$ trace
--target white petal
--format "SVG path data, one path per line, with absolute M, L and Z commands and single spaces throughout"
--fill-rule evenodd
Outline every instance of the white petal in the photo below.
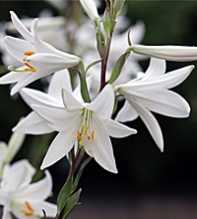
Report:
M 46 176 L 45 178 L 39 181 L 29 185 L 29 186 L 15 196 L 17 197 L 15 198 L 26 201 L 28 197 L 28 199 L 30 202 L 35 201 L 41 201 L 46 199 L 51 195 L 52 191 L 52 179 L 50 173 L 47 171 L 45 172 Z
M 59 103 L 55 98 L 50 95 L 40 91 L 33 89 L 27 88 L 23 88 L 20 92 L 21 95 L 24 101 L 30 106 L 34 104 L 42 104 L 48 106 L 63 106 L 63 104 Z
M 76 128 L 74 127 L 79 126 L 80 118 L 80 111 L 74 112 L 66 112 L 66 110 L 64 108 L 52 107 L 53 106 L 49 107 L 36 105 L 32 105 L 32 108 L 43 118 L 49 122 L 51 127 L 55 127 L 53 128 L 58 131 L 64 130 L 71 129 L 71 127 Z
M 9 191 L 14 191 L 17 189 L 22 188 L 26 186 L 30 183 L 35 172 L 35 170 L 30 163 L 26 160 L 16 161 L 13 165 L 10 166 L 6 166 L 4 170 L 3 176 L 2 185 L 3 188 L 8 190 Z
M 140 117 L 144 123 L 154 140 L 161 151 L 163 151 L 164 147 L 164 144 L 162 132 L 158 122 L 151 112 L 147 110 L 147 109 L 143 107 L 139 104 L 135 102 L 131 102 L 131 104 L 135 109 L 138 113 Z
M 111 172 L 116 173 L 118 172 L 116 166 L 113 150 L 111 142 L 109 137 L 106 133 L 105 129 L 103 125 L 98 119 L 94 118 L 94 125 L 96 132 L 96 137 L 94 142 L 92 143 L 91 148 L 94 159 L 105 169 Z
M 25 137 L 25 135 L 21 133 L 13 133 L 8 143 L 8 152 L 6 156 L 5 161 L 6 163 L 10 163 L 14 157 L 20 149 L 22 147 Z
M 10 212 L 4 207 L 2 211 L 3 211 L 2 218 L 3 219 L 12 219 Z
M 154 57 L 164 59 L 171 61 L 193 61 L 197 60 L 197 47 L 179 46 L 151 46 L 137 45 L 133 45 L 132 48 L 134 52 L 144 55 L 148 55 Z
M 177 118 L 181 118 L 188 117 L 190 112 L 190 108 L 187 102 L 179 95 L 172 91 L 164 89 L 160 90 L 146 90 L 138 92 L 133 92 L 133 97 L 131 96 L 126 95 L 127 99 L 132 101 L 132 98 L 135 102 L 135 98 L 142 105 L 150 110 L 158 113 L 163 115 Z
M 85 11 L 90 18 L 90 19 L 95 20 L 99 18 L 99 17 L 96 5 L 95 0 L 80 0 L 80 2 Z
M 161 59 L 151 58 L 149 66 L 145 74 L 145 78 L 144 76 L 143 80 L 151 79 L 155 77 L 157 77 L 163 75 L 166 71 L 166 61 Z
M 12 71 L 6 74 L 1 77 L 0 78 L 0 84 L 9 84 L 14 83 L 20 80 L 24 80 L 22 79 L 26 78 L 26 73 L 20 72 L 16 72 Z M 22 68 L 18 68 L 21 69 L 22 71 Z
M 102 91 L 95 99 L 93 102 L 87 105 L 87 108 L 97 113 L 100 117 L 105 118 L 110 118 L 112 114 L 114 105 L 115 97 L 113 89 L 111 85 L 106 85 Z
M 194 66 L 192 65 L 190 65 L 167 73 L 157 78 L 153 78 L 149 81 L 141 81 L 139 80 L 134 82 L 134 81 L 127 82 L 128 86 L 123 85 L 123 87 L 127 87 L 126 89 L 136 90 L 153 89 L 167 88 L 168 89 L 172 88 L 178 85 L 184 81 L 190 74 L 194 68 Z
M 57 207 L 56 205 L 45 201 L 46 202 L 38 202 L 32 203 L 33 206 L 39 216 L 43 217 L 43 209 L 46 214 L 47 218 L 49 217 L 50 218 L 55 218 L 55 217 L 57 213 Z
M 133 43 L 136 44 L 140 43 L 142 40 L 144 36 L 145 30 L 145 26 L 143 22 L 137 22 L 136 24 L 131 27 L 131 36 L 130 36 Z
M 54 70 L 52 71 L 57 71 L 61 70 L 65 68 L 69 68 L 74 66 L 78 64 L 79 62 L 79 60 L 78 59 L 74 59 L 69 57 L 66 57 L 54 54 L 39 52 L 41 53 L 37 53 L 26 58 L 27 61 L 30 62 L 35 66 L 39 68 L 44 67 L 44 65 L 48 65 Z
M 17 83 L 12 89 L 11 91 L 11 95 L 13 95 L 20 91 L 21 89 L 35 81 L 41 78 L 45 77 L 50 73 L 46 72 L 37 72 L 35 73 L 28 73 L 27 72 L 26 77 L 19 81 Z
M 28 134 L 38 135 L 50 133 L 54 131 L 54 129 L 53 128 L 49 126 L 48 122 L 34 112 L 29 113 L 26 117 L 21 119 L 18 123 L 12 130 L 12 131 L 17 132 Z
M 49 95 L 53 96 L 55 98 L 59 101 L 61 102 L 62 100 L 62 89 L 66 89 L 70 91 L 72 91 L 71 82 L 69 73 L 66 69 L 55 73 L 52 78 L 50 82 L 50 83 L 48 91 Z
M 138 115 L 135 109 L 129 104 L 127 100 L 126 100 L 123 106 L 118 113 L 116 117 L 116 121 L 117 120 L 121 122 L 126 122 L 135 120 L 138 116 Z
M 12 57 L 13 57 L 19 61 L 22 62 L 25 55 L 24 56 L 25 51 L 31 51 L 35 52 L 35 49 L 29 42 L 22 39 L 17 38 L 8 36 L 6 36 L 3 41 L 5 46 L 5 47 Z
M 22 23 L 17 16 L 13 11 L 10 11 L 12 21 L 14 25 L 17 30 L 26 40 L 31 41 L 32 41 L 32 36 L 30 32 Z
M 67 109 L 70 110 L 77 110 L 83 108 L 83 106 L 74 96 L 69 90 L 65 89 L 64 88 L 62 92 L 63 100 L 64 104 Z
M 133 134 L 136 134 L 137 132 L 136 130 L 128 127 L 118 122 L 111 119 L 107 119 L 103 120 L 104 125 L 107 133 L 108 133 L 108 135 L 112 137 L 119 138 L 126 137 Z
M 41 166 L 41 170 L 42 169 L 46 168 L 52 165 L 68 154 L 68 152 L 72 149 L 74 145 L 75 137 L 73 131 L 68 132 L 68 131 L 66 132 L 60 132 L 55 138 L 51 144 L 49 148 Z

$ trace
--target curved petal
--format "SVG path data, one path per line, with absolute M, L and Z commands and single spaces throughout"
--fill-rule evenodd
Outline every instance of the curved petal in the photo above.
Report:
M 20 92 L 20 94 L 25 102 L 30 106 L 34 104 L 42 104 L 48 106 L 62 106 L 63 108 L 63 104 L 62 103 L 57 101 L 57 99 L 48 94 L 45 93 L 34 89 L 28 88 L 23 88 Z
M 175 87 L 184 81 L 191 73 L 194 68 L 194 66 L 192 65 L 190 65 L 167 73 L 157 78 L 155 78 L 149 81 L 138 81 L 134 82 L 130 81 L 128 86 L 128 90 L 141 89 L 156 89 L 165 88 L 169 89 Z
M 43 161 L 41 167 L 41 169 L 44 169 L 52 165 L 68 154 L 69 151 L 73 148 L 75 140 L 75 137 L 73 131 L 69 131 L 71 132 L 60 132 L 55 138 L 51 144 Z
M 18 123 L 12 130 L 14 132 L 18 132 L 28 134 L 38 135 L 50 133 L 54 131 L 54 130 L 48 123 L 48 122 L 34 112 L 29 113 L 26 117 L 21 119 Z
M 39 72 L 33 73 L 27 72 L 26 75 L 26 77 L 19 81 L 17 83 L 11 90 L 11 95 L 13 95 L 20 91 L 21 89 L 35 81 L 41 78 L 48 76 L 51 73 L 49 72 Z
M 14 191 L 23 188 L 28 185 L 31 181 L 34 174 L 35 174 L 35 170 L 31 164 L 26 160 L 16 161 L 13 165 L 9 166 L 6 166 L 4 170 L 2 182 L 2 188 L 3 188 L 9 191 Z
M 30 202 L 41 201 L 46 199 L 51 195 L 52 191 L 52 179 L 50 173 L 47 171 L 45 172 L 46 176 L 45 178 L 39 181 L 29 185 L 29 186 L 19 193 L 16 196 L 17 199 L 20 199 L 20 201 L 24 200 L 25 201 L 28 199 Z
M 31 41 L 32 41 L 33 37 L 32 39 L 32 34 L 28 30 L 22 23 L 16 14 L 12 11 L 10 11 L 12 21 L 14 25 L 17 30 L 26 40 Z
M 184 98 L 172 91 L 164 89 L 160 90 L 146 90 L 138 92 L 133 92 L 133 98 L 138 100 L 138 102 L 145 107 L 154 112 L 156 112 L 163 115 L 177 118 L 181 118 L 188 117 L 190 113 L 190 107 L 188 103 L 186 102 Z M 126 98 L 132 100 L 132 96 L 130 96 L 126 95 Z
M 152 59 L 151 57 L 149 66 L 148 68 L 145 74 L 145 75 L 142 80 L 153 79 L 151 78 L 157 77 L 163 75 L 166 71 L 166 61 L 161 59 L 153 58 Z
M 23 62 L 23 59 L 25 58 L 25 54 L 24 56 L 25 51 L 31 51 L 35 52 L 35 48 L 27 41 L 22 39 L 17 38 L 8 36 L 6 36 L 3 41 L 6 49 L 10 54 L 13 57 L 20 62 Z
M 32 105 L 32 108 L 43 118 L 49 122 L 51 127 L 54 127 L 55 130 L 60 131 L 64 131 L 68 129 L 74 129 L 79 127 L 80 117 L 80 111 L 74 112 L 69 112 L 68 114 L 64 108 L 50 107 L 38 105 Z
M 121 122 L 125 122 L 132 121 L 136 119 L 137 119 L 138 115 L 138 114 L 134 108 L 129 104 L 127 100 L 126 100 L 123 106 L 118 113 L 116 117 L 116 121 L 117 120 Z
M 94 128 L 96 132 L 96 137 L 94 141 L 90 146 L 91 146 L 91 152 L 93 156 L 97 163 L 103 167 L 105 169 L 113 173 L 117 173 L 118 172 L 116 166 L 113 150 L 111 142 L 109 137 L 106 133 L 104 126 L 102 124 L 98 119 L 94 118 Z
M 58 100 L 60 102 L 62 102 L 62 89 L 66 89 L 71 92 L 72 92 L 71 82 L 70 77 L 68 70 L 65 69 L 55 73 L 52 78 L 50 82 L 49 88 L 48 90 L 48 94 L 52 96 Z
M 113 89 L 111 85 L 106 85 L 102 91 L 94 100 L 94 101 L 87 105 L 87 108 L 92 111 L 97 113 L 100 117 L 105 118 L 111 118 L 111 117 L 113 110 L 114 105 L 115 97 Z
M 6 74 L 1 77 L 0 78 L 0 84 L 9 84 L 14 83 L 20 80 L 24 80 L 22 79 L 26 78 L 26 73 L 20 72 L 16 72 L 12 71 Z M 21 71 L 24 67 L 20 68 L 19 67 L 19 71 L 21 68 Z
M 65 89 L 63 89 L 62 94 L 63 100 L 65 107 L 69 110 L 78 110 L 82 108 L 83 108 L 83 105 L 76 99 L 78 98 L 75 98 L 74 94 L 72 94 L 69 90 Z
M 126 137 L 133 134 L 136 134 L 137 132 L 136 130 L 128 127 L 118 122 L 111 119 L 107 119 L 103 120 L 103 123 L 107 133 L 108 133 L 108 135 L 112 137 L 119 138 Z
M 162 152 L 163 152 L 164 146 L 164 142 L 162 132 L 158 122 L 151 112 L 150 112 L 145 108 L 143 107 L 139 104 L 135 102 L 130 102 L 130 103 L 135 109 L 138 113 L 140 117 L 144 123 L 154 140 L 157 145 Z

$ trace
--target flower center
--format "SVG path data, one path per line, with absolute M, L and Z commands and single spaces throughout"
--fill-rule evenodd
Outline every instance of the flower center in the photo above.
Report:
M 91 143 L 95 140 L 96 136 L 96 132 L 93 126 L 93 122 L 92 117 L 93 112 L 89 110 L 84 108 L 83 110 L 82 108 L 81 115 L 82 117 L 80 127 L 77 132 L 76 134 L 76 138 L 79 144 L 79 145 L 83 145 L 87 140 L 90 144 Z
M 32 203 L 30 203 L 26 201 L 24 204 L 23 209 L 22 211 L 25 216 L 29 216 L 29 217 L 34 215 L 34 210 L 31 204 Z
M 35 68 L 29 61 L 28 62 L 26 58 L 29 56 L 33 55 L 34 53 L 35 55 L 35 52 L 31 50 L 28 50 L 24 52 L 24 57 L 22 61 L 22 63 L 27 67 L 22 71 L 27 72 L 37 72 L 36 66 Z

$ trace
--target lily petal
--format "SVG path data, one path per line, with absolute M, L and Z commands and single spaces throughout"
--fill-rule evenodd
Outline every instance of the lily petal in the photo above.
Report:
M 115 97 L 113 89 L 111 85 L 106 85 L 102 91 L 94 100 L 94 101 L 87 105 L 87 108 L 92 111 L 97 113 L 100 117 L 105 118 L 111 118 L 111 117 L 113 110 L 115 99 Z
M 13 132 L 17 132 L 21 133 L 37 135 L 45 134 L 53 132 L 55 130 L 51 127 L 50 127 L 46 120 L 45 120 L 34 112 L 29 113 L 26 117 L 21 119 L 18 123 L 12 130 Z
M 69 151 L 73 148 L 75 139 L 72 131 L 68 132 L 60 132 L 55 138 L 51 144 L 49 148 L 41 166 L 41 169 L 44 169 L 52 165 L 68 154 Z
M 65 106 L 68 110 L 78 110 L 84 107 L 74 96 L 69 90 L 65 89 L 63 89 L 62 92 L 63 101 Z
M 96 137 L 94 142 L 91 148 L 91 150 L 95 160 L 105 169 L 113 173 L 117 173 L 118 172 L 116 166 L 113 150 L 111 142 L 109 137 L 106 133 L 104 126 L 102 124 L 98 119 L 94 118 L 94 125 L 96 132 Z
M 39 201 L 47 199 L 51 194 L 52 190 L 52 179 L 50 173 L 47 171 L 45 172 L 46 176 L 45 178 L 39 181 L 29 185 L 29 186 L 19 193 L 16 196 L 17 199 L 20 199 L 21 202 L 23 200 L 26 201 L 28 197 L 28 200 L 32 202 L 33 201 Z
M 10 212 L 4 207 L 2 211 L 3 211 L 2 218 L 3 219 L 12 219 Z
M 108 135 L 113 137 L 118 138 L 126 137 L 133 134 L 136 134 L 137 132 L 136 130 L 128 127 L 118 122 L 111 119 L 107 119 L 103 120 L 103 121 L 105 125 L 106 133 L 107 131 Z
M 0 78 L 0 84 L 7 84 L 14 83 L 20 80 L 24 80 L 22 79 L 26 78 L 26 73 L 20 72 L 16 72 L 12 71 L 6 74 L 1 77 Z M 18 69 L 18 70 L 22 70 L 25 68 L 23 67 L 19 68 Z
M 48 90 L 48 94 L 52 96 L 57 99 L 57 100 L 61 102 L 62 100 L 62 89 L 66 89 L 72 92 L 72 90 L 70 78 L 69 72 L 65 69 L 55 73 L 52 78 L 50 82 L 49 88 Z
M 197 47 L 181 46 L 152 46 L 138 45 L 134 45 L 131 47 L 134 52 L 139 54 L 146 55 L 158 58 L 165 59 L 171 61 L 182 61 L 180 62 L 187 61 L 196 61 L 197 59 Z
M 26 40 L 31 41 L 32 41 L 33 38 L 32 35 L 29 30 L 25 27 L 16 14 L 12 11 L 10 11 L 12 21 L 14 25 L 17 30 Z
M 6 36 L 3 40 L 5 47 L 12 57 L 13 57 L 20 62 L 23 62 L 23 60 L 25 57 L 24 53 L 26 52 L 24 51 L 34 51 L 35 53 L 35 49 L 28 41 L 21 39 L 17 38 L 8 36 Z
M 30 106 L 34 104 L 42 104 L 48 106 L 58 106 L 63 107 L 63 103 L 62 105 L 54 98 L 52 96 L 40 91 L 34 89 L 28 88 L 23 88 L 20 92 L 20 94 L 25 102 Z
M 146 72 L 144 78 L 143 76 L 143 80 L 146 80 L 150 78 L 152 79 L 154 77 L 160 76 L 164 74 L 166 71 L 166 61 L 161 59 L 153 58 L 151 58 L 149 66 Z
M 190 107 L 186 100 L 176 93 L 172 91 L 164 89 L 161 90 L 148 90 L 137 92 L 133 92 L 133 97 L 128 95 L 124 95 L 127 99 L 132 101 L 132 98 L 137 99 L 140 104 L 152 111 L 156 112 L 163 115 L 178 118 L 184 118 L 189 116 L 190 111 Z
M 154 140 L 161 151 L 163 152 L 164 146 L 164 142 L 162 132 L 158 122 L 151 112 L 147 110 L 147 109 L 143 107 L 139 104 L 135 102 L 130 102 L 130 103 L 135 109 L 139 114 L 140 117 L 144 123 Z
M 9 191 L 14 191 L 17 189 L 22 188 L 30 184 L 31 181 L 34 174 L 35 174 L 35 170 L 30 163 L 26 160 L 20 160 L 22 161 L 17 161 L 14 165 L 8 166 L 5 167 L 3 176 L 2 185 L 3 188 L 8 190 Z M 4 183 L 5 181 L 5 185 Z
M 126 100 L 123 106 L 118 113 L 116 117 L 116 120 L 121 122 L 125 122 L 132 121 L 136 119 L 137 119 L 138 115 L 138 114 L 134 108 L 129 104 L 127 100 Z

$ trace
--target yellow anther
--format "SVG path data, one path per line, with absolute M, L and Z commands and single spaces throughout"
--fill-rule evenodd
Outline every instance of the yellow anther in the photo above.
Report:
M 91 134 L 91 137 L 92 141 L 95 140 L 96 136 L 96 131 L 94 129 Z
M 25 68 L 24 71 L 37 72 L 37 69 L 29 63 L 25 61 L 26 62 L 23 62 L 25 66 L 27 66 L 26 70 Z
M 29 202 L 26 201 L 24 204 L 24 206 L 23 211 L 22 211 L 24 215 L 28 217 L 29 215 L 29 217 L 34 215 L 34 210 L 32 206 Z
M 31 50 L 27 50 L 29 51 L 25 51 L 24 54 L 26 56 L 30 56 L 34 54 L 36 54 Z

